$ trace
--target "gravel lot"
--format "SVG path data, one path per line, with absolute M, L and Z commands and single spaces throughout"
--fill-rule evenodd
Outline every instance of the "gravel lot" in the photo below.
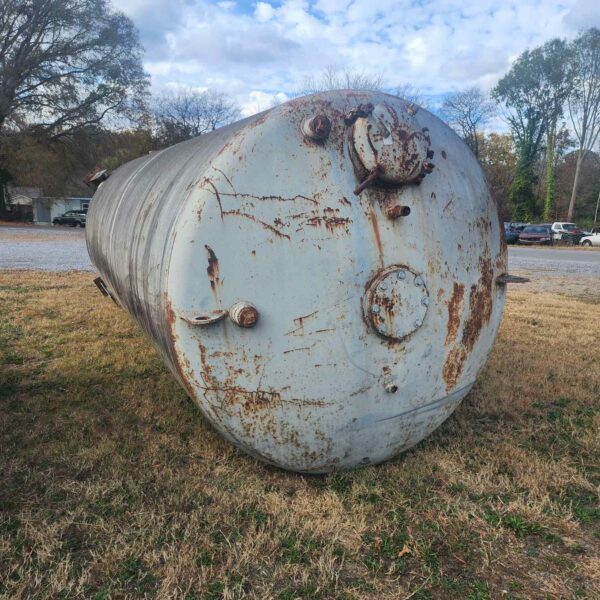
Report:
M 84 229 L 56 226 L 49 227 L 0 225 L 0 269 L 25 269 L 51 271 L 62 271 L 73 270 L 94 271 L 87 252 Z

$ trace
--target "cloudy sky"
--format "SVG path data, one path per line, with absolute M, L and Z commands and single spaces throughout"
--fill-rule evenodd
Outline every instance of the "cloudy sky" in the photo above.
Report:
M 329 65 L 381 76 L 390 88 L 409 83 L 434 99 L 446 92 L 474 85 L 490 89 L 507 70 L 512 60 L 528 47 L 534 47 L 553 37 L 573 37 L 581 27 L 600 26 L 600 0 L 330 0 L 283 0 L 276 2 L 243 0 L 113 0 L 113 6 L 130 16 L 138 28 L 146 53 L 145 67 L 152 77 L 153 90 L 181 86 L 223 91 L 235 98 L 246 115 L 269 107 L 275 101 L 284 100 L 301 87 L 307 76 L 317 74 Z

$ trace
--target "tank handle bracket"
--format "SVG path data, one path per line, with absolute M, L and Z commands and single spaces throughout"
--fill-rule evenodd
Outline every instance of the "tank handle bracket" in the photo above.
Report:
M 530 282 L 529 278 L 513 275 L 506 273 L 496 276 L 496 283 L 499 285 L 504 285 L 510 283 L 525 283 Z
M 215 310 L 208 314 L 198 316 L 194 316 L 180 315 L 180 317 L 189 324 L 195 326 L 207 326 L 215 323 L 225 318 L 228 314 L 228 310 Z
M 105 283 L 101 277 L 98 277 L 93 280 L 93 282 L 104 296 L 108 297 L 118 306 L 120 306 L 118 302 L 114 296 L 110 291 Z

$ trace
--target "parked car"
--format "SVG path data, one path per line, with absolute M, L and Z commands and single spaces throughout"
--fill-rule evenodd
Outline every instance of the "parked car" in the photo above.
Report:
M 583 234 L 583 232 L 575 223 L 561 222 L 556 222 L 552 224 L 552 229 L 555 240 L 560 240 L 564 237 L 568 237 L 576 235 Z
M 531 224 L 530 223 L 516 222 L 512 222 L 514 223 L 510 223 L 511 228 L 515 229 L 520 232 L 527 226 Z
M 591 235 L 582 237 L 579 243 L 583 246 L 600 246 L 600 231 Z
M 85 227 L 86 221 L 86 216 L 87 210 L 72 210 L 68 211 L 62 215 L 53 219 L 53 224 L 58 225 L 69 225 L 73 227 Z
M 551 245 L 553 242 L 553 232 L 551 226 L 548 224 L 542 224 L 538 225 L 529 225 L 524 228 L 519 235 L 519 244 L 542 244 Z
M 504 225 L 505 238 L 507 244 L 514 244 L 518 243 L 520 230 L 512 226 L 512 224 L 505 222 Z

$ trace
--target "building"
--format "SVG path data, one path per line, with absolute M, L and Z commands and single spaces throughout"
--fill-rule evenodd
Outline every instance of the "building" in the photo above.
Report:
M 32 200 L 33 210 L 33 220 L 35 224 L 46 225 L 52 224 L 53 219 L 60 216 L 66 212 L 72 210 L 82 210 L 88 208 L 91 198 L 74 198 L 70 197 L 66 198 L 54 197 L 39 197 Z
M 40 188 L 32 187 L 15 186 L 9 183 L 6 188 L 7 195 L 4 218 L 17 221 L 31 221 L 33 217 L 33 213 L 32 209 L 33 199 L 41 196 L 42 192 Z

